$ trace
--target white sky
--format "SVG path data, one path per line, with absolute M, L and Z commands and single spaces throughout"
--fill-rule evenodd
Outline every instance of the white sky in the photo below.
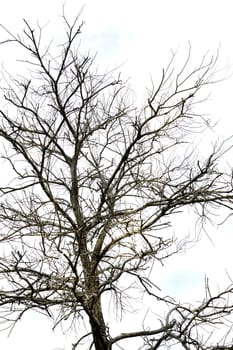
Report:
M 111 68 L 123 63 L 122 70 L 126 78 L 131 77 L 130 85 L 140 91 L 149 84 L 149 73 L 155 80 L 159 78 L 159 73 L 169 60 L 171 50 L 180 50 L 178 54 L 181 60 L 188 47 L 188 40 L 192 46 L 194 61 L 200 59 L 208 50 L 214 54 L 221 43 L 219 67 L 232 66 L 233 58 L 232 35 L 233 31 L 232 10 L 232 0 L 198 0 L 194 1 L 180 0 L 87 0 L 81 17 L 86 23 L 83 29 L 83 46 L 98 54 L 97 58 L 100 66 Z M 172 290 L 179 297 L 189 299 L 201 298 L 205 272 L 215 282 L 221 285 L 226 282 L 224 269 L 227 268 L 233 278 L 232 261 L 233 228 L 231 219 L 226 225 L 216 229 L 209 227 L 208 233 L 213 240 L 214 246 L 205 235 L 203 243 L 199 243 L 196 248 L 179 257 L 174 257 L 168 266 L 157 273 L 162 286 L 165 290 Z M 1 3 L 0 22 L 14 32 L 20 31 L 23 27 L 22 18 L 28 19 L 31 24 L 35 23 L 37 19 L 43 24 L 49 20 L 54 31 L 50 36 L 62 34 L 62 28 L 58 17 L 61 12 L 61 0 L 8 0 Z M 6 339 L 4 333 L 0 333 L 0 343 L 1 349 L 8 350 L 18 349 L 29 350 L 51 350 L 64 347 L 64 339 L 52 334 L 50 324 L 38 316 L 27 319 L 16 327 L 10 338 Z M 233 79 L 232 77 L 213 88 L 212 98 L 205 108 L 215 119 L 219 119 L 219 130 L 226 134 L 230 133 L 232 128 L 232 87 Z M 68 17 L 79 11 L 85 1 L 73 0 L 68 0 L 66 7 Z M 10 57 L 4 52 L 4 48 L 0 46 L 0 61 L 13 63 L 17 56 L 17 51 Z M 177 230 L 189 230 L 188 223 L 186 229 L 183 224 L 178 222 L 176 226 Z M 0 41 L 6 38 L 4 33 L 0 30 Z M 68 341 L 66 350 L 70 350 Z

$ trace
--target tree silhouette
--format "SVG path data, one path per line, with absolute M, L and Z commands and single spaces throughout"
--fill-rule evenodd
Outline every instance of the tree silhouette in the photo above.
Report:
M 123 340 L 127 339 L 127 349 L 131 349 L 130 339 L 141 338 L 138 348 L 152 350 L 180 345 L 183 349 L 232 349 L 232 342 L 226 337 L 214 341 L 204 327 L 214 328 L 215 323 L 224 323 L 226 335 L 230 327 L 225 319 L 232 314 L 233 306 L 231 299 L 232 287 L 213 295 L 206 283 L 206 299 L 197 305 L 183 305 L 170 296 L 163 296 L 151 271 L 157 262 L 161 263 L 182 248 L 182 242 L 167 233 L 173 218 L 187 207 L 194 211 L 204 220 L 209 217 L 211 210 L 222 207 L 232 210 L 232 173 L 219 168 L 218 163 L 225 151 L 224 145 L 214 147 L 211 153 L 205 158 L 196 152 L 192 136 L 206 128 L 205 116 L 197 113 L 196 105 L 201 97 L 200 90 L 214 81 L 216 57 L 203 57 L 199 65 L 190 70 L 190 54 L 178 73 L 173 69 L 174 57 L 163 72 L 158 85 L 153 84 L 141 109 L 134 107 L 133 97 L 119 76 L 114 77 L 114 72 L 99 74 L 90 55 L 81 55 L 79 45 L 81 27 L 78 16 L 71 24 L 64 15 L 66 41 L 54 49 L 53 44 L 44 47 L 43 32 L 39 27 L 36 31 L 26 20 L 23 35 L 15 35 L 6 29 L 8 37 L 3 44 L 12 43 L 22 48 L 28 56 L 23 61 L 27 68 L 28 77 L 4 75 L 6 84 L 0 88 L 5 101 L 0 110 L 0 135 L 3 141 L 2 158 L 9 162 L 14 176 L 7 185 L 1 185 L 0 224 L 1 255 L 0 260 L 0 316 L 6 327 L 14 325 L 28 310 L 38 310 L 53 319 L 55 326 L 65 321 L 78 328 L 77 340 L 71 349 L 84 349 L 109 350 L 121 345 Z M 108 303 L 120 313 L 127 313 L 129 300 L 139 298 L 142 292 L 151 299 L 151 310 L 162 304 L 167 312 L 164 318 L 144 319 L 134 332 L 128 330 L 113 337 L 114 325 L 109 324 L 108 314 L 104 312 L 103 304 Z

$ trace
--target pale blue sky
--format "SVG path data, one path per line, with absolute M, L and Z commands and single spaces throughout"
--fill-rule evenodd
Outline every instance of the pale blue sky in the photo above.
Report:
M 181 60 L 188 47 L 187 41 L 191 42 L 194 62 L 208 51 L 215 53 L 221 43 L 220 67 L 232 66 L 233 60 L 232 35 L 233 31 L 232 10 L 232 0 L 197 0 L 192 2 L 185 0 L 146 0 L 142 1 L 132 0 L 87 0 L 86 2 L 77 0 L 67 0 L 66 11 L 69 18 L 85 4 L 81 17 L 86 23 L 83 29 L 82 45 L 86 49 L 90 48 L 93 53 L 97 52 L 97 60 L 101 66 L 110 68 L 123 64 L 121 68 L 125 78 L 131 77 L 130 85 L 141 92 L 149 81 L 149 74 L 155 77 L 155 81 L 159 78 L 161 70 L 169 61 L 171 49 L 178 50 L 178 54 Z M 209 226 L 209 234 L 212 238 L 214 245 L 205 237 L 203 243 L 198 243 L 197 247 L 178 257 L 174 257 L 168 266 L 157 272 L 162 286 L 165 290 L 172 290 L 180 297 L 194 298 L 203 292 L 198 282 L 204 282 L 205 271 L 212 279 L 220 284 L 226 282 L 225 268 L 232 271 L 232 262 L 233 230 L 232 220 L 226 226 L 220 227 L 218 231 Z M 58 0 L 7 0 L 1 7 L 0 22 L 13 31 L 20 31 L 23 27 L 22 18 L 28 19 L 33 24 L 38 19 L 41 24 L 51 21 L 51 35 L 62 35 L 62 29 L 59 18 L 62 1 Z M 46 319 L 38 317 L 27 318 L 26 323 L 21 322 L 8 341 L 2 332 L 0 338 L 1 349 L 12 350 L 16 348 L 20 350 L 51 350 L 63 347 L 63 337 L 53 336 Z M 216 119 L 220 120 L 219 129 L 223 132 L 231 132 L 232 118 L 232 91 L 233 77 L 213 88 L 212 98 L 207 104 L 209 113 Z M 17 51 L 9 57 L 0 46 L 0 59 L 13 65 L 17 55 Z M 185 228 L 183 223 L 175 225 L 177 230 L 189 231 L 188 222 Z M 0 40 L 6 38 L 0 30 Z M 70 350 L 68 343 L 66 350 Z

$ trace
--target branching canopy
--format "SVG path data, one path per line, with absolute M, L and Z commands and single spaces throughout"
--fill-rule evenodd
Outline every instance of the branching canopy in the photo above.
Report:
M 142 349 L 168 348 L 179 343 L 183 349 L 233 349 L 227 338 L 218 339 L 215 345 L 204 327 L 212 329 L 216 323 L 221 323 L 233 313 L 232 286 L 213 297 L 206 283 L 206 299 L 198 305 L 182 305 L 173 298 L 162 295 L 150 272 L 157 262 L 162 262 L 172 254 L 177 253 L 183 246 L 168 230 L 176 213 L 188 207 L 204 219 L 216 208 L 225 207 L 232 210 L 232 173 L 219 168 L 218 161 L 224 153 L 224 145 L 214 147 L 210 155 L 200 155 L 195 149 L 193 136 L 202 131 L 206 124 L 204 116 L 197 113 L 196 105 L 202 97 L 201 90 L 214 80 L 216 58 L 204 56 L 198 66 L 190 70 L 190 54 L 178 73 L 173 69 L 174 57 L 162 73 L 160 82 L 149 90 L 147 98 L 141 109 L 135 108 L 133 98 L 119 75 L 113 78 L 114 72 L 102 75 L 95 70 L 94 60 L 88 55 L 81 55 L 78 44 L 81 28 L 78 17 L 70 24 L 65 17 L 66 41 L 58 47 L 60 54 L 54 57 L 52 44 L 44 48 L 42 30 L 35 30 L 26 20 L 23 35 L 15 35 L 7 30 L 8 38 L 5 42 L 21 47 L 29 57 L 23 61 L 27 67 L 28 77 L 5 75 L 5 83 L 1 82 L 2 99 L 0 110 L 0 134 L 4 147 L 1 157 L 10 163 L 14 178 L 0 188 L 1 199 L 0 206 L 0 318 L 8 325 L 15 324 L 27 310 L 38 310 L 53 318 L 55 326 L 65 320 L 70 320 L 70 325 L 78 323 L 80 328 L 73 349 L 83 349 L 109 350 L 126 338 L 131 350 L 130 339 L 142 338 Z M 110 302 L 112 308 L 117 308 L 120 313 L 127 312 L 127 301 L 142 292 L 151 297 L 151 309 L 161 302 L 168 311 L 166 318 L 145 320 L 140 328 L 113 336 L 113 325 L 108 323 L 108 315 L 104 313 L 103 303 Z

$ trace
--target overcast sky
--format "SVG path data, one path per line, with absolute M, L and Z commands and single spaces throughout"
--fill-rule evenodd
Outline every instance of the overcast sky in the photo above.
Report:
M 101 67 L 112 68 L 122 64 L 121 69 L 125 78 L 131 77 L 130 86 L 142 91 L 150 81 L 150 74 L 156 82 L 162 69 L 169 61 L 171 50 L 178 51 L 178 56 L 181 61 L 188 48 L 188 40 L 191 44 L 194 61 L 198 61 L 207 51 L 214 54 L 220 46 L 219 68 L 229 67 L 232 72 L 233 59 L 232 36 L 233 31 L 232 10 L 232 0 L 198 0 L 194 1 L 180 0 L 89 0 L 83 1 L 75 0 L 68 0 L 65 8 L 68 18 L 79 12 L 85 3 L 81 16 L 84 21 L 82 45 L 85 49 L 90 48 L 92 53 L 97 53 L 97 59 Z M 170 264 L 158 273 L 163 289 L 172 290 L 176 295 L 189 299 L 202 293 L 205 273 L 216 283 L 226 283 L 225 269 L 232 272 L 232 249 L 233 223 L 230 219 L 227 224 L 217 229 L 208 226 L 208 233 L 213 243 L 204 234 L 203 243 L 199 243 L 195 249 L 171 260 Z M 23 18 L 27 19 L 33 25 L 38 19 L 41 24 L 51 22 L 51 37 L 62 35 L 62 22 L 59 17 L 62 11 L 62 0 L 8 0 L 1 3 L 0 22 L 15 33 L 23 29 Z M 16 327 L 10 338 L 6 339 L 4 333 L 0 334 L 0 348 L 6 350 L 30 350 L 51 350 L 64 347 L 64 339 L 52 334 L 49 322 L 37 315 L 32 318 L 28 317 Z M 231 77 L 226 81 L 222 82 L 219 86 L 213 87 L 212 96 L 206 107 L 214 120 L 219 120 L 218 131 L 228 135 L 232 130 L 232 90 L 233 78 Z M 13 63 L 17 57 L 17 51 L 10 58 L 0 46 L 0 61 Z M 184 232 L 184 224 L 178 222 L 175 228 Z M 5 34 L 0 29 L 0 41 L 5 39 Z

